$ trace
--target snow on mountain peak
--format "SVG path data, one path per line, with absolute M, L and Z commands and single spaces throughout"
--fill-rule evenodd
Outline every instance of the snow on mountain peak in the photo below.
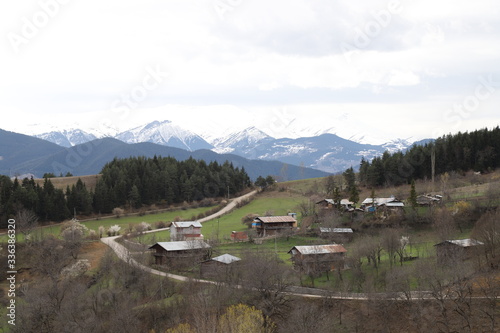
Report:
M 131 129 L 118 134 L 116 138 L 128 143 L 132 143 L 149 142 L 169 146 L 190 150 L 190 151 L 200 149 L 210 149 L 213 147 L 199 136 L 189 131 L 184 129 L 168 120 L 162 121 L 154 121 Z

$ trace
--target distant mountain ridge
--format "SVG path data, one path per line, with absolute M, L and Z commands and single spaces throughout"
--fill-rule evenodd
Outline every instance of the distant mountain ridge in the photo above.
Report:
M 269 161 L 274 160 L 295 165 L 308 167 L 331 173 L 341 172 L 352 166 L 356 169 L 359 165 L 362 157 L 368 160 L 381 155 L 387 150 L 392 153 L 399 150 L 403 151 L 413 145 L 410 139 L 395 139 L 381 145 L 362 144 L 354 141 L 341 138 L 334 134 L 326 133 L 311 137 L 295 138 L 273 138 L 259 128 L 251 126 L 241 131 L 226 134 L 214 139 L 205 139 L 201 136 L 167 120 L 168 121 L 154 121 L 111 136 L 126 143 L 141 143 L 146 142 L 193 151 L 201 149 L 208 149 L 221 154 L 235 154 L 250 159 L 265 160 Z M 54 131 L 36 136 L 66 147 L 87 143 L 97 137 L 80 129 Z M 416 144 L 425 144 L 431 140 L 422 140 Z
M 285 164 L 277 161 L 268 161 L 250 160 L 234 154 L 219 154 L 207 149 L 202 149 L 192 152 L 178 148 L 150 143 L 142 143 L 128 144 L 113 138 L 98 139 L 68 148 L 63 147 L 47 141 L 21 134 L 0 130 L 0 174 L 11 176 L 31 173 L 40 178 L 44 173 L 65 174 L 69 172 L 76 176 L 96 174 L 100 172 L 103 166 L 114 158 L 127 158 L 133 156 L 143 156 L 147 157 L 160 156 L 170 156 L 178 160 L 185 160 L 191 157 L 209 162 L 214 161 L 221 163 L 229 161 L 236 167 L 244 168 L 251 179 L 255 180 L 259 176 L 272 175 L 282 180 L 294 180 L 308 178 L 324 177 L 329 174 L 318 170 Z

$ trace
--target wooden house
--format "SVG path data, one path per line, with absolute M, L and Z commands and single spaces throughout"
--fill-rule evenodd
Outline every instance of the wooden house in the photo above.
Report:
M 201 263 L 200 269 L 200 273 L 202 278 L 213 278 L 226 281 L 230 279 L 235 274 L 241 260 L 240 258 L 233 256 L 229 254 L 225 254 L 220 256 L 212 258 Z
M 267 217 L 257 217 L 252 224 L 252 227 L 256 229 L 258 235 L 262 237 L 270 236 L 275 235 L 279 233 L 287 231 L 291 231 L 297 227 L 297 220 L 292 216 L 269 216 Z
M 186 222 L 172 222 L 170 229 L 170 240 L 173 241 L 196 240 L 203 240 L 204 238 L 201 232 L 202 224 L 197 221 L 188 221 Z
M 320 272 L 331 271 L 337 269 L 344 269 L 345 254 L 347 251 L 341 244 L 330 244 L 328 245 L 295 246 L 288 253 L 290 254 L 295 268 L 305 272 L 312 272 L 310 271 Z
M 318 205 L 323 209 L 332 209 L 336 206 L 336 202 L 332 199 L 324 199 L 316 203 Z M 340 207 L 342 210 L 349 211 L 353 211 L 354 209 L 354 202 L 352 202 L 347 199 L 341 199 L 340 203 Z
M 148 248 L 154 251 L 153 253 L 156 265 L 166 265 L 170 267 L 184 267 L 188 265 L 191 265 L 196 261 L 200 262 L 209 258 L 211 246 L 200 240 L 196 240 L 192 241 L 159 242 Z
M 461 239 L 459 240 L 447 240 L 440 243 L 433 245 L 436 247 L 436 251 L 437 259 L 440 264 L 445 264 L 452 265 L 458 262 L 468 260 L 485 244 L 481 242 L 473 239 Z

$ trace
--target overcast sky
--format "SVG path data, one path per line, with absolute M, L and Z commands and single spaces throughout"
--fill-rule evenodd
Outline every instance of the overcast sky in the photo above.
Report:
M 327 130 L 345 137 L 375 141 L 393 137 L 418 139 L 438 136 L 452 132 L 492 127 L 500 124 L 500 4 L 497 0 L 421 0 L 417 1 L 245 0 L 25 0 L 0 2 L 1 49 L 0 76 L 0 128 L 21 132 L 26 131 L 26 125 L 36 123 L 99 122 L 121 129 L 153 119 L 187 121 L 192 128 L 213 133 L 253 125 L 260 126 L 272 135 L 308 135 Z

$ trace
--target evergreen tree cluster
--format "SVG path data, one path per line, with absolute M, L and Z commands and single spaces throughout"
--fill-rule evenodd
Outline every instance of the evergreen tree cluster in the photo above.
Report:
M 16 179 L 12 180 L 6 176 L 0 176 L 0 227 L 5 226 L 8 218 L 13 218 L 18 210 L 25 209 L 33 211 L 41 221 L 61 221 L 70 217 L 74 214 L 88 215 L 92 213 L 110 213 L 116 207 L 128 205 L 137 208 L 144 204 L 164 203 L 169 204 L 194 201 L 208 198 L 223 197 L 240 191 L 251 185 L 251 181 L 244 168 L 240 169 L 227 162 L 222 165 L 216 162 L 207 163 L 203 160 L 198 161 L 191 158 L 185 161 L 178 161 L 171 157 L 164 158 L 155 156 L 151 159 L 140 157 L 124 159 L 115 159 L 103 167 L 102 176 L 97 183 L 94 191 L 89 191 L 80 179 L 65 191 L 56 189 L 49 178 L 45 179 L 42 187 L 32 179 L 25 179 L 20 182 Z
M 46 177 L 43 186 L 36 184 L 33 178 L 30 179 L 26 178 L 20 183 L 17 178 L 12 181 L 8 176 L 0 176 L 0 227 L 5 227 L 8 218 L 13 218 L 18 210 L 27 209 L 32 211 L 38 216 L 40 220 L 51 221 L 60 221 L 69 217 L 70 215 L 64 191 L 55 188 L 51 181 Z
M 251 181 L 244 168 L 240 169 L 227 161 L 221 165 L 215 161 L 208 164 L 204 161 L 191 158 L 182 162 L 170 157 L 155 157 L 151 159 L 140 157 L 133 157 L 126 159 L 115 159 L 103 167 L 101 179 L 97 183 L 94 195 L 94 211 L 104 213 L 110 212 L 115 207 L 122 206 L 128 204 L 138 207 L 143 204 L 151 204 L 163 201 L 168 204 L 195 201 L 207 198 L 223 197 L 240 191 L 251 185 Z
M 471 170 L 483 172 L 494 169 L 500 166 L 500 130 L 498 126 L 491 130 L 485 129 L 451 135 L 451 134 L 438 138 L 434 142 L 423 145 L 414 145 L 404 153 L 400 151 L 392 154 L 386 151 L 381 157 L 376 157 L 370 162 L 363 158 L 360 165 L 359 178 L 361 184 L 368 187 L 385 186 L 394 186 L 411 183 L 413 179 L 432 178 L 432 156 L 435 155 L 435 175 L 453 171 L 464 172 Z

